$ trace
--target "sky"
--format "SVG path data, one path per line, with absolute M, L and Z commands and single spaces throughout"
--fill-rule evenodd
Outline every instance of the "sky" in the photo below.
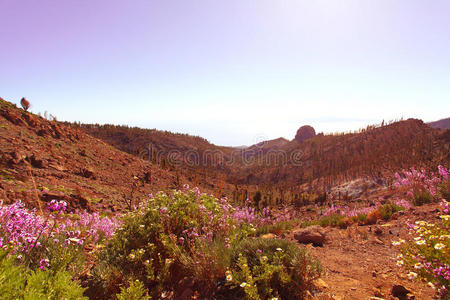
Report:
M 201 136 L 218 145 L 249 145 L 265 139 L 284 137 L 291 140 L 300 126 L 310 124 L 319 132 L 333 132 L 353 130 L 386 120 L 414 117 L 429 121 L 450 117 L 450 1 L 384 0 L 228 0 L 224 1 L 204 0 L 63 0 L 0 0 L 0 97 L 17 104 L 25 96 L 31 103 L 33 113 L 49 111 L 60 120 L 120 124 L 180 132 Z

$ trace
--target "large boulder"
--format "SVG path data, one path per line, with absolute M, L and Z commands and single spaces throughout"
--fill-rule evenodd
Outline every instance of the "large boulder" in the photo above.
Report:
M 324 243 L 326 239 L 326 234 L 325 229 L 320 226 L 315 225 L 302 229 L 300 229 L 294 232 L 294 237 L 299 243 L 308 244 L 312 243 L 313 244 L 317 246 L 323 246 Z
M 295 138 L 296 141 L 300 143 L 306 140 L 315 136 L 316 134 L 316 133 L 313 127 L 308 125 L 307 125 L 300 127 L 297 132 Z

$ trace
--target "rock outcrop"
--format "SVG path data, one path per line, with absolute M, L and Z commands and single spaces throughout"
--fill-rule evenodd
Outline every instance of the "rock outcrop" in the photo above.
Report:
M 316 134 L 316 133 L 313 127 L 308 125 L 307 125 L 300 127 L 297 132 L 295 138 L 296 141 L 300 143 L 306 140 L 315 136 Z

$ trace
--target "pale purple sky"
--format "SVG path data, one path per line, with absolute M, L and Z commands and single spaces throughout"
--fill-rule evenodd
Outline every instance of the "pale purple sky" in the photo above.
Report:
M 48 111 L 62 120 L 135 125 L 200 135 L 217 144 L 226 145 L 252 144 L 262 138 L 293 137 L 297 128 L 304 124 L 311 124 L 319 131 L 329 132 L 355 129 L 386 119 L 415 117 L 428 121 L 449 117 L 450 107 L 450 1 L 335 0 L 293 1 L 271 0 L 181 1 L 159 0 L 122 1 L 70 0 L 0 0 L 0 97 L 16 103 L 24 96 L 30 100 L 34 112 Z

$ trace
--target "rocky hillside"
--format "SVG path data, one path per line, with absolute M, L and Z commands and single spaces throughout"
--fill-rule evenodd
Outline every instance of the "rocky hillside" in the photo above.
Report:
M 56 121 L 51 121 L 18 108 L 14 105 L 0 98 L 0 198 L 12 201 L 20 199 L 28 203 L 36 203 L 36 196 L 45 201 L 53 199 L 64 199 L 72 208 L 86 208 L 90 210 L 119 210 L 129 205 L 133 205 L 137 198 L 145 197 L 149 193 L 166 189 L 179 187 L 186 183 L 190 183 L 189 179 L 168 167 L 164 169 L 159 166 L 117 149 L 77 128 L 71 127 Z M 215 185 L 210 183 L 202 186 L 206 190 Z

